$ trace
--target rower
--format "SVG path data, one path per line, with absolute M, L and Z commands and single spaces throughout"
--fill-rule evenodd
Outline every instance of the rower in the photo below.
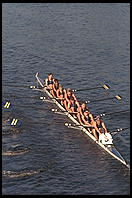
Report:
M 54 82 L 53 75 L 54 74 L 50 73 L 48 74 L 48 78 L 46 78 L 44 82 L 45 82 L 45 86 L 49 89 L 51 90 Z
M 82 117 L 84 113 L 87 109 L 86 106 L 86 102 L 85 101 L 83 102 L 80 104 L 79 103 L 79 107 L 77 109 L 78 114 L 77 115 L 78 120 L 80 124 L 83 124 L 81 119 L 81 115 Z
M 107 132 L 107 129 L 104 123 L 104 122 L 101 121 L 100 115 L 99 115 L 97 116 L 96 117 L 96 123 L 97 127 L 100 131 L 103 130 L 103 132 Z
M 69 87 L 66 91 L 65 89 L 65 93 L 64 98 L 65 98 L 64 103 L 65 109 L 68 109 L 68 104 L 71 98 L 73 97 L 74 99 L 75 102 L 76 100 L 76 104 L 78 108 L 79 106 L 79 104 L 74 94 L 74 92 L 73 94 L 71 90 Z
M 56 93 L 58 99 L 60 99 L 62 107 L 64 105 L 64 101 L 65 89 L 64 90 L 61 84 L 59 84 L 59 87 Z
M 102 123 L 100 116 L 97 116 L 96 119 L 96 123 L 97 127 L 99 130 L 100 131 L 99 136 L 99 142 L 102 142 L 102 144 L 113 144 L 113 141 L 112 143 L 113 139 L 111 135 L 107 130 L 106 126 L 105 125 L 103 121 Z
M 87 126 L 88 128 L 88 130 L 91 134 L 91 131 L 96 139 L 97 141 L 98 139 L 98 138 L 95 128 L 96 128 L 95 123 L 95 122 L 92 115 L 89 111 L 90 110 L 85 110 L 83 114 L 82 114 L 80 118 L 81 118 L 82 124 Z
M 59 88 L 59 84 L 57 79 L 54 79 L 54 84 L 53 82 L 52 90 L 50 91 L 53 97 L 56 98 L 57 96 L 57 91 Z
M 76 101 L 74 99 L 73 95 L 68 102 L 67 109 L 66 110 L 70 113 L 77 113 L 77 109 L 76 106 L 77 108 Z

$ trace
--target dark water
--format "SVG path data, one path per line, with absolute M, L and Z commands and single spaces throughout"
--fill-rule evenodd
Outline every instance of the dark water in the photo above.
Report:
M 122 97 L 122 101 L 112 100 L 108 100 L 87 105 L 94 115 L 104 112 L 111 112 L 128 109 L 130 105 L 130 37 L 129 39 L 130 31 L 130 8 L 129 4 L 115 4 L 87 3 L 83 4 L 73 3 L 68 4 L 64 3 L 52 4 L 45 3 L 23 4 L 25 3 L 9 4 L 3 4 L 2 29 L 3 52 L 2 83 L 2 101 L 9 99 L 12 104 L 12 109 L 4 110 L 2 114 L 3 124 L 2 148 L 3 152 L 2 168 L 3 170 L 2 187 L 3 194 L 42 194 L 76 194 L 99 195 L 130 194 L 130 174 L 127 168 L 106 153 L 88 138 L 85 134 L 78 130 L 69 129 L 64 126 L 64 122 L 71 122 L 65 116 L 54 114 L 50 109 L 56 106 L 50 103 L 43 102 L 38 98 L 43 94 L 32 90 L 27 86 L 36 85 L 35 78 L 35 73 L 39 72 L 41 78 L 45 78 L 49 72 L 53 72 L 54 76 L 62 83 L 65 88 L 70 87 L 73 89 L 88 87 L 94 87 L 103 83 L 108 83 L 112 88 L 108 91 L 100 89 L 75 93 L 77 97 L 80 101 L 87 99 L 96 99 L 113 96 L 119 93 Z M 129 147 L 130 139 L 130 131 L 129 129 L 119 134 L 125 139 L 125 144 L 121 137 L 117 135 L 113 136 L 115 145 L 124 158 L 130 163 L 130 151 Z M 119 127 L 126 127 L 130 125 L 130 119 L 129 112 L 102 118 L 110 129 L 115 129 Z M 22 121 L 21 127 L 16 128 L 8 126 L 7 120 L 11 117 L 16 117 Z

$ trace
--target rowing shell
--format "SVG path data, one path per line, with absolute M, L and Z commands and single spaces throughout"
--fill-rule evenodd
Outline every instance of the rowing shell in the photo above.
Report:
M 50 99 L 65 113 L 63 114 L 66 114 L 69 119 L 71 120 L 77 125 L 79 125 L 81 126 L 79 126 L 80 130 L 87 134 L 94 142 L 102 148 L 113 157 L 119 161 L 126 166 L 129 167 L 129 166 L 126 161 L 125 161 L 121 155 L 117 150 L 114 145 L 105 145 L 98 141 L 96 139 L 89 131 L 85 128 L 79 124 L 79 123 L 70 113 L 66 112 L 63 111 L 66 111 L 60 103 L 54 98 L 53 97 L 49 92 L 44 86 L 44 81 L 42 79 L 38 77 L 38 71 L 35 76 L 37 80 L 38 84 L 43 90 L 43 92 L 47 94 Z

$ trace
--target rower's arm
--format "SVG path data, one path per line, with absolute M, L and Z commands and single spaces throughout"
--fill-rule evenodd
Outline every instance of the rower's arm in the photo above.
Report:
M 56 91 L 57 98 L 59 98 L 60 97 L 59 92 L 59 90 Z
M 84 125 L 87 125 L 89 127 L 93 126 L 85 120 L 84 115 L 82 115 L 82 119 L 84 123 Z
M 56 97 L 54 93 L 54 85 L 53 85 L 51 90 L 50 91 L 50 92 L 55 99 Z
M 75 101 L 77 101 L 75 94 L 72 93 L 72 95 Z
M 91 118 L 91 122 L 96 131 L 100 134 L 100 131 L 97 126 L 92 114 L 90 112 L 89 117 Z
M 53 91 L 55 90 L 54 87 L 54 83 L 52 87 Z
M 71 104 L 69 100 L 67 107 L 68 111 L 70 110 L 70 106 Z
M 64 97 L 66 101 L 67 99 L 67 92 L 65 88 L 64 90 Z
M 103 121 L 102 123 L 102 128 L 103 128 L 106 133 L 107 131 L 107 129 Z
M 89 117 L 91 118 L 91 122 L 94 122 L 94 119 L 92 114 L 90 112 Z
M 78 111 L 77 116 L 78 120 L 80 124 L 82 124 L 81 117 L 80 113 Z
M 48 79 L 47 78 L 43 81 L 45 82 L 45 86 L 48 86 Z
M 67 111 L 68 111 L 69 107 L 69 105 L 70 101 L 66 102 L 68 101 L 64 100 L 64 104 Z
M 93 119 L 92 124 L 93 126 L 98 133 L 101 134 L 100 130 L 99 130 L 95 121 Z

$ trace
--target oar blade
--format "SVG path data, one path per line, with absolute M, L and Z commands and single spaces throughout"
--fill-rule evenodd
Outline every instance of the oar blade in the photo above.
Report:
M 12 107 L 12 105 L 10 101 L 7 101 L 2 103 L 2 107 L 7 110 L 7 109 L 11 109 Z
M 106 90 L 110 89 L 110 86 L 106 84 L 105 85 L 104 83 L 103 88 Z
M 16 118 L 9 118 L 8 122 L 10 125 L 11 126 L 15 127 L 16 126 L 20 126 L 21 125 L 21 121 Z
M 115 95 L 115 97 L 117 100 L 121 100 L 123 98 L 119 95 Z

